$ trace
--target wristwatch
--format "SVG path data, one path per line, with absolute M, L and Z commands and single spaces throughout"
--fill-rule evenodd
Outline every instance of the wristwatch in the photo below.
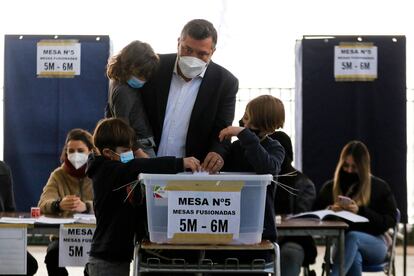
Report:
M 85 201 L 86 210 L 82 213 L 90 213 L 91 209 L 91 206 L 86 202 Z
M 59 199 L 53 202 L 51 207 L 53 211 L 54 212 L 59 213 L 61 211 L 60 206 L 60 204 L 61 200 Z

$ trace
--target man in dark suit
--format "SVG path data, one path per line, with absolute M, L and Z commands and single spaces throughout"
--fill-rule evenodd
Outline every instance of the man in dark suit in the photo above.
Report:
M 210 22 L 200 19 L 195 19 L 185 25 L 178 40 L 178 53 L 160 55 L 160 65 L 158 71 L 144 87 L 144 100 L 148 117 L 152 126 L 159 157 L 168 155 L 178 157 L 193 156 L 200 160 L 204 160 L 202 164 L 203 168 L 210 172 L 218 172 L 224 164 L 224 157 L 229 146 L 229 142 L 219 143 L 218 136 L 220 130 L 232 124 L 234 118 L 236 94 L 238 90 L 238 80 L 226 69 L 211 61 L 217 42 L 217 33 L 214 27 Z

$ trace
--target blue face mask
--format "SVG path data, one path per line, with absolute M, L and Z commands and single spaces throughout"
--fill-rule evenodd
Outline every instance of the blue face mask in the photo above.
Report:
M 127 82 L 130 87 L 138 89 L 142 87 L 145 83 L 145 81 L 141 81 L 141 80 L 133 76 L 127 81 Z
M 120 160 L 122 163 L 126 163 L 134 159 L 134 156 L 132 151 L 130 150 L 131 151 L 124 152 L 120 154 L 119 153 L 120 159 Z

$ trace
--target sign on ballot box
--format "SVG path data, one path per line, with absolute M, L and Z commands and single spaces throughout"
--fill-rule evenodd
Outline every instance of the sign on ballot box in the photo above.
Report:
M 214 244 L 252 244 L 260 242 L 263 229 L 263 224 L 266 190 L 273 177 L 269 175 L 223 173 L 212 175 L 207 175 L 185 173 L 181 174 L 140 174 L 139 179 L 145 184 L 149 235 L 151 241 L 157 243 Z
M 238 192 L 198 191 L 169 191 L 168 198 L 168 238 L 173 239 L 177 236 L 182 235 L 184 240 L 192 236 L 196 238 L 200 238 L 204 237 L 211 238 L 215 235 L 227 239 L 236 239 L 239 237 L 240 215 L 240 191 L 243 184 L 238 182 Z M 198 234 L 208 234 L 206 235 L 196 235 Z
M 90 224 L 60 224 L 59 245 L 59 267 L 72 266 L 84 266 L 88 262 L 89 256 L 92 240 L 96 225 Z
M 26 251 L 27 243 L 27 225 L 21 224 L 0 224 L 0 275 L 25 275 L 27 267 L 27 255 Z

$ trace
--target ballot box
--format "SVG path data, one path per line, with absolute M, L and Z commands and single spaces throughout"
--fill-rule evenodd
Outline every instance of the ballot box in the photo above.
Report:
M 260 243 L 263 227 L 266 189 L 273 179 L 272 175 L 243 174 L 239 173 L 202 174 L 182 173 L 180 174 L 140 174 L 139 179 L 145 186 L 149 234 L 151 242 L 158 243 L 195 244 L 251 244 Z

